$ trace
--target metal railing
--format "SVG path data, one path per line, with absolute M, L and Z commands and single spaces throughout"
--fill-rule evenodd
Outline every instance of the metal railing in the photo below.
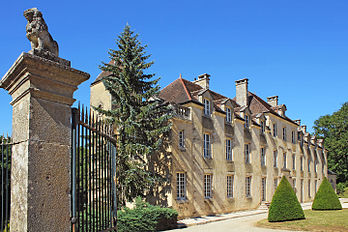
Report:
M 115 231 L 117 214 L 115 177 L 116 173 L 116 140 L 113 136 L 112 126 L 100 120 L 92 113 L 88 113 L 86 108 L 81 108 L 72 108 L 72 188 L 72 231 Z
M 11 166 L 11 148 L 12 146 L 11 141 L 9 137 L 0 136 L 0 153 L 1 151 L 0 160 L 0 165 L 1 171 L 0 175 L 1 181 L 0 186 L 1 184 L 0 200 L 1 210 L 0 215 L 1 219 L 0 224 L 0 231 L 9 231 L 10 213 L 10 197 L 11 199 L 10 192 L 10 188 Z

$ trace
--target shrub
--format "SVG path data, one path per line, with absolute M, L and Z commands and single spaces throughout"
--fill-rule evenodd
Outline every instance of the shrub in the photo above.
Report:
M 343 182 L 339 183 L 338 183 L 336 187 L 337 189 L 337 194 L 343 194 L 345 191 L 345 187 L 346 187 L 345 183 L 341 183 Z
M 301 219 L 305 219 L 304 213 L 294 191 L 284 175 L 280 183 L 275 192 L 272 199 L 268 214 L 268 221 L 271 222 L 285 221 Z
M 177 227 L 177 219 L 178 213 L 174 209 L 168 208 L 164 208 L 157 206 L 150 205 L 149 203 L 144 202 L 139 198 L 137 198 L 135 207 L 132 209 L 126 208 L 123 210 L 119 210 L 117 214 L 117 232 L 130 232 L 128 231 L 136 232 L 147 232 L 160 231 L 164 230 L 173 229 Z
M 338 210 L 342 209 L 342 206 L 334 190 L 325 176 L 315 196 L 312 206 L 312 210 Z

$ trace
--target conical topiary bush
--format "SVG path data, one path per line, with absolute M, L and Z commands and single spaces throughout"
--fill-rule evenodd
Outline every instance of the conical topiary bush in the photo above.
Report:
M 287 221 L 292 220 L 303 219 L 305 218 L 304 213 L 295 193 L 292 187 L 284 175 L 280 183 L 275 192 L 272 199 L 268 214 L 268 221 L 271 222 Z
M 329 182 L 325 176 L 315 196 L 312 206 L 312 210 L 341 210 L 342 206 L 334 190 Z

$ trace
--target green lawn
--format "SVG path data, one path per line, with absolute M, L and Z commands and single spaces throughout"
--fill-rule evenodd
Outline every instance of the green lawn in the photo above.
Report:
M 273 222 L 271 223 L 266 219 L 257 222 L 256 226 L 261 227 L 277 229 L 294 230 L 308 231 L 343 232 L 348 232 L 348 209 L 342 209 L 344 210 L 326 211 L 320 211 L 304 210 L 306 219 L 302 220 L 289 221 L 283 222 Z

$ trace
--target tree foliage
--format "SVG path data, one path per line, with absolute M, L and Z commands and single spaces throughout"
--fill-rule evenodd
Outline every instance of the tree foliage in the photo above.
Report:
M 111 63 L 103 63 L 100 69 L 109 74 L 102 79 L 105 87 L 112 97 L 112 110 L 96 109 L 101 113 L 105 115 L 117 128 L 117 147 L 116 170 L 118 205 L 120 207 L 124 206 L 127 201 L 132 201 L 137 196 L 142 196 L 153 193 L 157 183 L 164 183 L 168 177 L 168 173 L 162 169 L 168 168 L 168 156 L 166 152 L 171 124 L 169 120 L 171 116 L 170 108 L 162 103 L 156 96 L 158 95 L 160 88 L 158 84 L 159 78 L 155 78 L 155 74 L 144 73 L 152 66 L 153 62 L 148 60 L 151 55 L 147 55 L 145 50 L 146 46 L 142 46 L 138 39 L 138 35 L 131 31 L 130 26 L 126 25 L 123 31 L 116 41 L 116 50 L 110 49 L 109 52 Z
M 324 145 L 328 152 L 328 168 L 333 171 L 337 174 L 337 182 L 348 182 L 348 101 L 342 105 L 339 111 L 335 112 L 331 115 L 321 116 L 317 121 L 316 119 L 314 127 L 315 135 L 319 138 L 324 138 Z
M 342 206 L 334 190 L 329 182 L 325 176 L 315 196 L 315 198 L 312 205 L 312 209 L 315 210 L 338 210 L 342 209 Z
M 275 192 L 272 199 L 268 214 L 268 221 L 271 222 L 285 221 L 301 219 L 305 218 L 303 210 L 301 206 L 293 189 L 288 181 L 285 176 L 283 176 L 280 183 Z

